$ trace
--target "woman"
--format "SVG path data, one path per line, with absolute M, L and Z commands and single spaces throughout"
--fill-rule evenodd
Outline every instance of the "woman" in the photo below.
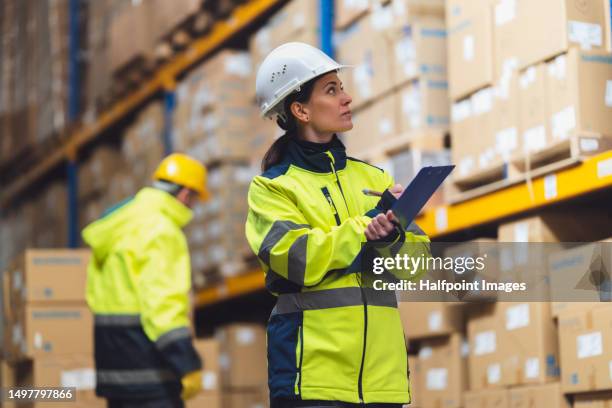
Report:
M 247 239 L 265 271 L 267 289 L 279 297 L 268 324 L 268 367 L 271 404 L 273 408 L 314 407 L 399 407 L 410 400 L 405 341 L 394 292 L 374 290 L 363 284 L 368 272 L 355 271 L 354 262 L 365 242 L 428 242 L 428 238 L 416 226 L 405 233 L 396 228 L 389 208 L 402 191 L 383 170 L 346 156 L 345 149 L 335 133 L 352 129 L 350 97 L 344 90 L 337 73 L 341 66 L 318 49 L 303 43 L 287 43 L 272 51 L 261 64 L 256 79 L 257 97 L 263 116 L 274 118 L 286 133 L 273 144 L 262 161 L 263 174 L 253 179 L 249 192 L 249 212 L 246 227 Z M 382 197 L 365 196 L 363 189 L 385 191 Z

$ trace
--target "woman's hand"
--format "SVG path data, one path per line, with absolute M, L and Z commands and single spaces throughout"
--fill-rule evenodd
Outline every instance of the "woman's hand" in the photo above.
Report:
M 390 234 L 395 228 L 393 222 L 394 216 L 390 209 L 386 214 L 379 214 L 371 220 L 370 224 L 366 228 L 365 232 L 366 238 L 370 241 L 374 241 L 379 239 L 384 238 Z
M 395 184 L 393 187 L 389 188 L 389 192 L 397 199 L 400 197 L 404 190 L 401 184 Z

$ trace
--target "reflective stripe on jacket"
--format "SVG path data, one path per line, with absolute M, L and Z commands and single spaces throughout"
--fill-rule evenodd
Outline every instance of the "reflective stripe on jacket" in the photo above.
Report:
M 410 399 L 406 347 L 394 292 L 373 290 L 362 283 L 366 273 L 351 273 L 347 272 L 366 241 L 364 230 L 374 216 L 382 211 L 377 206 L 380 198 L 363 195 L 363 188 L 382 191 L 394 185 L 392 178 L 380 169 L 347 156 L 341 142 L 335 136 L 333 141 L 325 145 L 290 140 L 283 161 L 252 180 L 249 192 L 249 211 L 246 226 L 246 235 L 264 270 L 267 289 L 279 297 L 268 324 L 268 361 L 270 394 L 273 400 L 288 399 L 342 401 L 352 403 L 407 403 Z M 427 253 L 429 239 L 414 223 L 404 237 L 415 255 Z
M 85 228 L 83 232 L 84 241 L 93 249 L 93 256 L 88 268 L 87 301 L 95 316 L 95 354 L 98 395 L 111 398 L 152 398 L 179 395 L 181 390 L 180 378 L 187 373 L 200 369 L 201 362 L 192 344 L 189 316 L 189 293 L 191 286 L 190 264 L 187 243 L 181 228 L 191 220 L 193 212 L 168 193 L 151 188 L 144 188 L 136 196 Z

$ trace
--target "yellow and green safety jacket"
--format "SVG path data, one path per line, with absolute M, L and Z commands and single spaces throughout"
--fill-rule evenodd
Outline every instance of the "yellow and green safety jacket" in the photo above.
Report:
M 181 391 L 181 379 L 186 373 L 201 369 L 201 361 L 192 344 L 189 315 L 189 292 L 191 288 L 190 261 L 186 239 L 181 229 L 192 219 L 192 211 L 167 192 L 151 188 L 144 188 L 132 199 L 123 203 L 84 229 L 82 238 L 92 248 L 93 256 L 88 268 L 86 298 L 95 320 L 96 394 L 108 398 L 148 398 L 177 397 Z
M 329 144 L 320 144 L 290 139 L 281 162 L 253 179 L 248 194 L 249 211 L 246 226 L 246 236 L 264 271 L 267 289 L 278 297 L 268 323 L 268 362 L 270 397 L 274 401 L 298 400 L 339 401 L 358 404 L 383 403 L 401 404 L 410 402 L 410 393 L 406 345 L 394 291 L 376 291 L 362 284 L 368 272 L 351 273 L 350 267 L 366 242 L 365 229 L 375 215 L 384 211 L 378 197 L 365 196 L 363 188 L 382 191 L 394 185 L 391 175 L 380 169 L 346 155 L 344 145 L 335 137 Z M 413 223 L 404 234 L 413 251 L 428 252 L 429 238 Z

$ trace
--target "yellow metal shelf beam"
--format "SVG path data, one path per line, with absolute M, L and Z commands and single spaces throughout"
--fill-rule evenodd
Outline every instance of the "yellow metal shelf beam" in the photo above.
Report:
M 186 49 L 160 68 L 153 77 L 125 98 L 117 102 L 97 119 L 95 123 L 79 128 L 70 135 L 66 143 L 50 153 L 46 158 L 5 188 L 0 199 L 0 206 L 5 207 L 20 193 L 65 160 L 72 158 L 81 147 L 93 140 L 112 125 L 131 112 L 160 90 L 171 88 L 175 85 L 175 79 L 199 60 L 205 57 L 264 13 L 282 0 L 252 0 L 237 7 L 229 18 L 225 21 L 216 23 L 210 34 L 196 40 Z
M 491 222 L 514 215 L 607 188 L 612 188 L 612 150 L 589 159 L 574 167 L 565 169 L 547 176 L 535 179 L 530 184 L 526 183 L 518 184 L 490 194 L 453 205 L 437 207 L 424 213 L 416 222 L 432 238 Z M 205 307 L 221 301 L 245 295 L 264 288 L 264 273 L 260 270 L 255 270 L 246 275 L 228 279 L 220 285 L 196 293 L 196 307 Z
M 612 150 L 587 159 L 574 167 L 561 170 L 555 173 L 537 178 L 528 183 L 517 184 L 489 194 L 452 205 L 438 207 L 427 211 L 415 221 L 429 236 L 433 238 L 491 222 L 573 198 L 591 193 L 603 189 L 612 187 Z
M 264 272 L 258 268 L 246 274 L 236 277 L 228 278 L 221 284 L 202 290 L 195 295 L 195 301 L 196 307 L 204 307 L 221 301 L 255 292 L 264 288 Z

